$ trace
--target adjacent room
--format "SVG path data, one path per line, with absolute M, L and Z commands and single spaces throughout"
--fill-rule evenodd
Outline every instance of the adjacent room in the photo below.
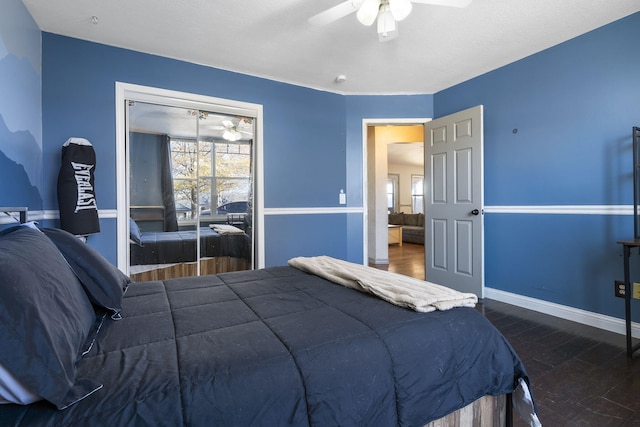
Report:
M 0 344 L 0 424 L 10 426 L 103 425 L 123 426 L 292 425 L 470 425 L 562 426 L 626 426 L 640 424 L 639 386 L 640 290 L 640 3 L 636 0 L 351 0 L 222 2 L 154 0 L 2 0 L 0 12 Z

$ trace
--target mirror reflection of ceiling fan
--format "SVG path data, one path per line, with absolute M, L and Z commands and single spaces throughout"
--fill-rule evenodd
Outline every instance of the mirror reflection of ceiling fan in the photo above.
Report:
M 223 139 L 234 142 L 242 139 L 244 135 L 253 136 L 252 121 L 250 118 L 242 117 L 238 117 L 237 123 L 235 123 L 230 119 L 225 119 L 221 121 L 221 125 L 213 126 L 212 129 L 221 130 Z
M 344 17 L 352 13 L 357 12 L 357 18 L 359 22 L 366 26 L 370 26 L 377 20 L 377 30 L 380 41 L 387 41 L 395 38 L 398 34 L 398 26 L 397 22 L 406 18 L 410 13 L 412 9 L 412 3 L 463 8 L 469 5 L 472 0 L 347 0 L 314 16 L 309 18 L 309 22 L 315 25 L 326 25 Z

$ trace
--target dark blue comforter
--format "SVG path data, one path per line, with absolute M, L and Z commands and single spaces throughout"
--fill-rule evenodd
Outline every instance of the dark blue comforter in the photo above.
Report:
M 28 406 L 4 405 L 0 410 L 0 425 L 189 426 L 314 425 L 369 426 L 419 426 L 441 417 L 487 394 L 496 395 L 512 392 L 518 378 L 527 376 L 521 362 L 500 333 L 476 309 L 462 308 L 423 314 L 404 309 L 289 267 L 273 268 L 167 281 L 131 284 L 124 299 L 123 320 L 104 324 L 93 350 L 78 364 L 78 375 L 105 384 L 101 390 L 61 412 L 44 402 Z

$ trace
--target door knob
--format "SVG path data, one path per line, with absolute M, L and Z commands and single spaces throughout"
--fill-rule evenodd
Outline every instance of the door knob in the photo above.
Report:
M 480 211 L 477 209 L 473 209 L 471 212 L 472 215 L 477 215 L 475 216 L 479 215 Z

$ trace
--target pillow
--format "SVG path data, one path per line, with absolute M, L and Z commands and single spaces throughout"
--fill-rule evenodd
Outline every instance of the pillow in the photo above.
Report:
M 404 213 L 400 212 L 401 213 L 390 213 L 389 216 L 388 220 L 388 224 L 395 225 L 404 225 Z
M 130 239 L 135 243 L 140 246 L 143 246 L 141 234 L 139 227 L 135 221 L 131 218 L 129 219 L 130 225 L 129 223 L 130 229 Z
M 131 281 L 128 277 L 105 259 L 94 249 L 69 232 L 60 229 L 48 228 L 41 228 L 42 232 L 52 241 L 67 261 L 72 270 L 80 280 L 89 298 L 94 305 L 105 308 L 111 312 L 112 319 L 117 320 L 121 318 L 122 300 L 124 292 Z
M 418 214 L 405 214 L 404 217 L 404 225 L 411 226 L 418 226 L 419 222 L 419 219 Z
M 76 379 L 76 363 L 96 320 L 95 312 L 79 281 L 73 273 L 56 247 L 43 233 L 26 226 L 18 226 L 4 232 L 0 237 L 0 326 L 0 364 L 8 374 L 4 376 L 4 386 L 9 389 L 1 397 L 4 401 L 20 403 L 20 398 L 15 399 L 26 391 L 31 395 L 23 404 L 39 397 L 52 403 L 59 409 L 63 409 L 103 387 L 92 380 Z

